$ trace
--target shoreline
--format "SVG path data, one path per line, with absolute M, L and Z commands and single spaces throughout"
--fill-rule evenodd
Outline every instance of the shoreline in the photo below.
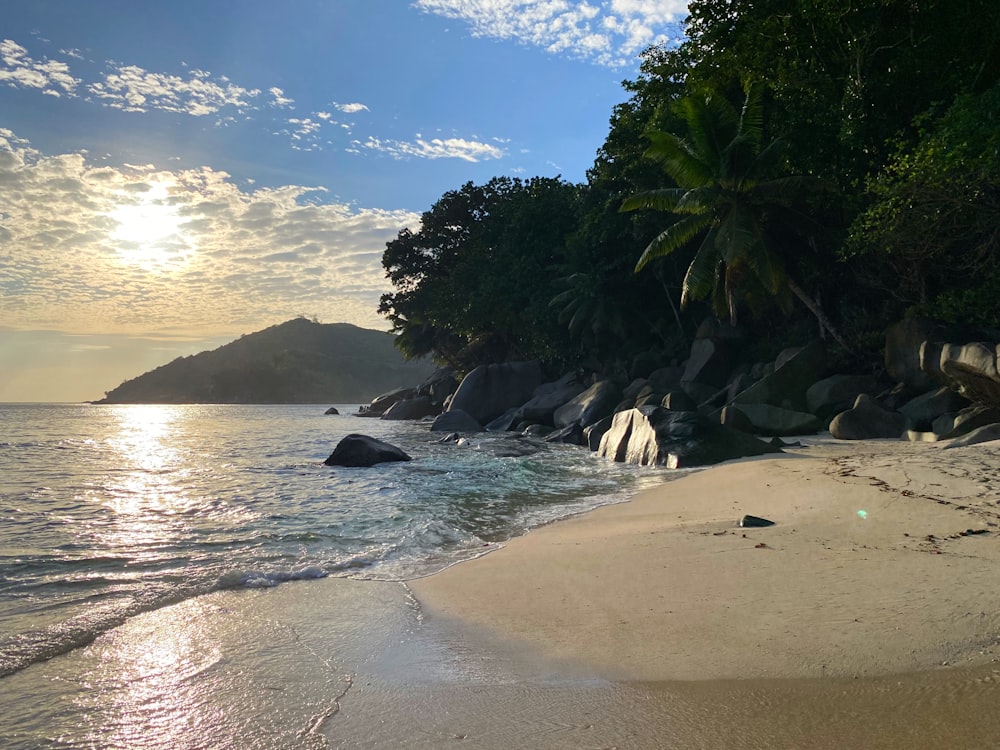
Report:
M 483 647 L 563 663 L 570 673 L 592 672 L 605 679 L 628 682 L 881 677 L 954 667 L 984 667 L 1000 661 L 1000 602 L 990 597 L 1000 563 L 1000 484 L 988 481 L 1000 466 L 1000 443 L 945 450 L 940 445 L 886 441 L 843 442 L 804 437 L 807 447 L 787 449 L 787 455 L 730 462 L 667 481 L 623 503 L 603 507 L 535 529 L 492 553 L 408 583 L 430 620 L 463 633 Z M 777 521 L 771 528 L 737 528 L 734 523 L 745 513 Z

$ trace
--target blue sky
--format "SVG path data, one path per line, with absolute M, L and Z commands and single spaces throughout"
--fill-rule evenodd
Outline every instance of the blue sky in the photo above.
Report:
M 388 290 L 379 261 L 385 244 L 448 190 L 496 176 L 557 176 L 581 182 L 605 136 L 613 106 L 627 98 L 620 81 L 637 75 L 638 55 L 647 45 L 677 40 L 686 7 L 682 0 L 324 0 L 215 2 L 96 0 L 33 1 L 5 6 L 0 42 L 0 400 L 74 401 L 91 399 L 152 367 L 302 314 L 384 330 L 386 323 L 375 312 L 379 295 Z

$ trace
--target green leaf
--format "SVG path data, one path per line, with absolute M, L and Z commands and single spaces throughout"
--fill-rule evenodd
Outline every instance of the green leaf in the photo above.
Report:
M 635 272 L 639 272 L 644 266 L 652 260 L 667 256 L 675 250 L 685 245 L 700 232 L 710 225 L 712 220 L 710 216 L 690 216 L 679 220 L 658 235 L 646 248 L 636 264 Z

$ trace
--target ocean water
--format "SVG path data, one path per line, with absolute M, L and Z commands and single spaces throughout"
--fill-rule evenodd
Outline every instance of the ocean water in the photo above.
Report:
M 15 405 L 0 405 L 0 677 L 78 648 L 139 614 L 224 589 L 268 588 L 293 580 L 338 577 L 398 581 L 424 575 L 484 552 L 533 526 L 624 498 L 662 473 L 609 463 L 577 447 L 552 445 L 511 434 L 474 436 L 460 445 L 442 444 L 426 423 L 392 422 L 355 416 L 356 405 L 340 405 L 341 416 L 323 414 L 327 406 L 153 405 Z M 321 464 L 342 436 L 357 431 L 397 444 L 416 460 L 367 468 L 333 468 Z

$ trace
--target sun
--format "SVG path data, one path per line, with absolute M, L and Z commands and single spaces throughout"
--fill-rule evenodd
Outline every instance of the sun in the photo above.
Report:
M 138 196 L 120 204 L 107 214 L 117 224 L 109 235 L 121 261 L 129 265 L 138 266 L 150 271 L 166 271 L 187 263 L 196 249 L 192 240 L 183 230 L 188 219 L 181 214 L 177 205 L 171 198 L 170 184 L 161 182 L 152 184 L 150 189 Z

